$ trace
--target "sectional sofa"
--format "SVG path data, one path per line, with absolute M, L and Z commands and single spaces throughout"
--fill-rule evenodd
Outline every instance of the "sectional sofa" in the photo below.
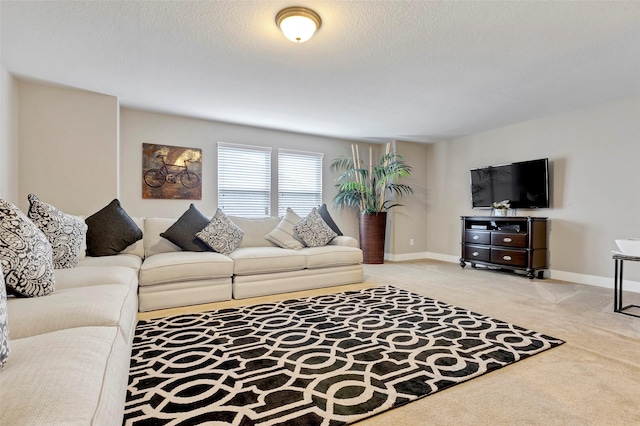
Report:
M 281 218 L 252 219 L 229 217 L 245 234 L 237 248 L 227 255 L 208 251 L 202 252 L 186 252 L 160 235 L 174 223 L 176 219 L 145 218 L 143 243 L 144 257 L 139 276 L 139 310 L 144 311 L 227 300 L 233 298 L 238 299 L 354 283 L 363 282 L 362 252 L 354 238 L 346 236 L 336 236 L 324 247 L 305 247 L 297 250 L 279 247 L 264 237 L 281 223 Z
M 61 269 L 55 271 L 56 289 L 52 294 L 42 297 L 7 299 L 10 351 L 6 365 L 0 373 L 0 425 L 117 425 L 122 423 L 132 342 L 136 323 L 138 278 L 137 269 L 118 266 L 79 266 L 72 269 Z
M 56 288 L 42 297 L 3 297 L 0 301 L 0 323 L 8 324 L 9 354 L 6 365 L 0 373 L 0 424 L 15 425 L 63 424 L 68 425 L 118 425 L 122 423 L 132 342 L 135 330 L 137 312 L 239 298 L 243 298 L 359 282 L 363 281 L 362 253 L 353 237 L 337 236 L 326 245 L 317 247 L 283 248 L 265 237 L 277 230 L 282 234 L 284 218 L 246 219 L 232 216 L 232 221 L 242 230 L 243 236 L 233 251 L 223 254 L 210 251 L 188 252 L 161 236 L 177 223 L 175 219 L 153 218 L 132 218 L 144 237 L 117 253 L 107 256 L 81 256 L 76 266 L 54 270 Z M 6 300 L 6 313 L 1 307 Z M 3 351 L 1 361 L 7 359 Z

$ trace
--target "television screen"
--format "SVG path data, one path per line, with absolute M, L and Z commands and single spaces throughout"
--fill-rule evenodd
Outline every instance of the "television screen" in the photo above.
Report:
M 473 169 L 470 172 L 471 182 L 472 208 L 490 208 L 493 202 L 498 202 L 509 199 L 511 208 L 549 208 L 549 187 L 548 158 Z

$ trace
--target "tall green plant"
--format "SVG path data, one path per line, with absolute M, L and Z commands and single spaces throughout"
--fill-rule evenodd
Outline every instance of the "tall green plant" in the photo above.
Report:
M 403 195 L 408 195 L 413 193 L 412 187 L 397 182 L 399 179 L 410 175 L 411 167 L 403 160 L 401 156 L 391 151 L 391 145 L 387 144 L 385 152 L 374 166 L 371 148 L 368 168 L 360 158 L 358 147 L 352 145 L 352 156 L 342 156 L 334 160 L 331 165 L 331 170 L 341 173 L 335 181 L 339 191 L 334 198 L 334 204 L 340 209 L 347 207 L 353 207 L 364 213 L 369 214 L 386 211 L 401 204 L 395 202 L 395 197 L 388 197 L 394 195 L 399 197 Z

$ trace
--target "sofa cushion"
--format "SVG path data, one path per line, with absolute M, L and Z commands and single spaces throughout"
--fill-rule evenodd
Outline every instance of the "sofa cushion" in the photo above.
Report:
M 85 257 L 78 265 L 79 267 L 98 266 L 124 266 L 139 271 L 143 261 L 138 255 L 121 253 L 120 254 L 111 256 L 92 257 L 90 256 Z
M 64 330 L 12 341 L 12 360 L 0 374 L 0 411 L 3 425 L 109 425 L 122 423 L 130 356 L 127 344 L 119 334 L 117 327 L 84 327 Z
M 283 248 L 287 248 L 297 250 L 304 248 L 304 242 L 294 233 L 294 226 L 302 220 L 291 208 L 287 208 L 286 214 L 275 228 L 265 236 L 266 239 Z
M 183 213 L 179 219 L 160 235 L 179 247 L 184 251 L 201 252 L 206 251 L 210 251 L 210 247 L 198 238 L 197 239 L 196 234 L 205 228 L 209 224 L 209 219 L 200 212 L 192 202 L 188 209 Z
M 8 293 L 24 297 L 44 296 L 52 293 L 55 288 L 55 278 L 52 257 L 52 247 L 44 233 L 18 208 L 5 200 L 0 199 L 0 249 L 0 260 Z
M 145 258 L 161 253 L 174 252 L 181 251 L 181 248 L 159 235 L 167 230 L 175 221 L 175 219 L 163 218 L 145 218 L 144 227 L 145 236 L 143 240 L 144 246 Z
M 327 245 L 329 246 L 317 247 L 307 247 L 300 251 L 306 255 L 306 269 L 312 269 L 323 268 L 350 265 L 359 264 L 363 262 L 363 254 L 361 249 L 355 247 Z
M 313 208 L 311 212 L 304 219 L 294 226 L 294 231 L 304 242 L 306 246 L 313 247 L 318 247 L 327 245 L 337 235 L 327 224 L 318 213 L 316 208 Z
M 89 287 L 108 284 L 117 284 L 136 290 L 138 285 L 138 270 L 123 266 L 100 266 L 84 267 L 82 265 L 73 269 L 60 269 L 55 271 L 56 279 L 56 290 L 67 289 L 81 287 Z M 105 259 L 103 257 L 94 259 Z
M 83 220 L 76 216 L 66 214 L 53 206 L 40 200 L 33 194 L 29 194 L 28 198 L 30 205 L 27 215 L 47 237 L 52 247 L 54 268 L 60 269 L 65 268 L 72 268 L 76 266 L 81 257 L 81 249 L 86 236 L 87 226 Z
M 275 244 L 269 241 L 265 237 L 265 235 L 272 231 L 280 222 L 280 217 L 271 217 L 256 219 L 245 218 L 234 216 L 228 216 L 239 228 L 243 230 L 244 234 L 243 238 L 238 247 L 275 247 Z
M 322 218 L 333 231 L 339 236 L 343 236 L 343 234 L 335 223 L 328 210 L 326 204 L 322 204 L 318 209 L 318 212 Z
M 6 289 L 5 287 L 3 275 L 1 267 L 0 268 L 0 369 L 4 368 L 7 362 L 10 353 L 8 321 Z
M 243 238 L 244 232 L 227 217 L 222 210 L 218 208 L 214 216 L 205 228 L 196 234 L 197 237 L 215 251 L 224 254 L 228 254 L 235 250 Z
M 228 256 L 233 260 L 234 274 L 241 275 L 260 274 L 298 270 L 304 269 L 306 264 L 306 256 L 298 251 L 276 247 L 245 247 L 237 249 Z
M 88 217 L 85 221 L 88 226 L 87 235 L 87 255 L 92 256 L 108 256 L 117 254 L 142 238 L 143 234 L 141 230 L 121 206 L 119 200 L 115 199 L 99 211 Z
M 172 252 L 157 254 L 146 258 L 140 270 L 139 279 L 139 286 L 145 286 L 173 282 L 226 277 L 231 277 L 233 274 L 233 266 L 234 262 L 228 257 L 219 253 L 211 252 Z
M 359 246 L 358 242 L 355 238 L 347 236 L 337 236 L 328 243 L 328 245 L 346 246 L 358 248 Z
M 137 313 L 137 297 L 135 289 L 119 284 L 111 284 L 58 290 L 48 298 L 37 298 L 33 299 L 15 298 L 8 300 L 8 310 L 11 320 L 9 329 L 12 340 L 69 328 L 89 326 L 115 326 L 121 329 L 124 337 L 128 340 L 131 327 Z
M 144 252 L 144 238 L 135 242 L 124 249 L 118 254 L 133 254 L 143 259 L 145 255 Z M 133 217 L 131 218 L 138 228 L 142 230 L 144 229 L 144 223 L 145 219 L 143 218 Z

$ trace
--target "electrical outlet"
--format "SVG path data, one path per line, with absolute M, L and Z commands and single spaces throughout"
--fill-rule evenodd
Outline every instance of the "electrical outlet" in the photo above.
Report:
M 414 245 L 414 240 L 412 237 L 409 241 L 409 245 L 412 246 Z

